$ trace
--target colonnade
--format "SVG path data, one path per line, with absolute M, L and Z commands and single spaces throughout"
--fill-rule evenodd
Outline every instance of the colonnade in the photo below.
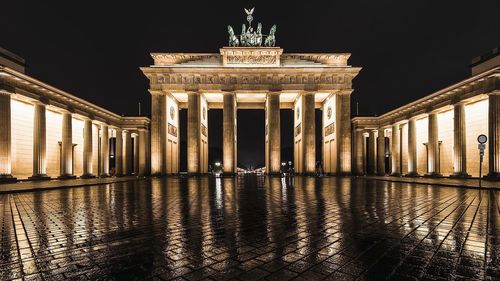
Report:
M 493 179 L 500 179 L 500 94 L 497 90 L 487 94 L 487 99 L 465 100 L 457 101 L 450 106 L 434 109 L 424 114 L 420 114 L 389 124 L 381 126 L 359 125 L 361 119 L 355 120 L 354 140 L 355 148 L 355 162 L 354 169 L 357 174 L 391 175 L 398 176 L 404 175 L 413 177 L 417 176 L 436 177 L 447 176 L 465 178 L 478 175 L 479 165 L 479 152 L 476 139 L 478 134 L 484 133 L 488 138 L 485 160 L 487 164 L 483 170 L 483 175 Z M 447 152 L 442 152 L 441 144 L 449 146 L 449 163 L 453 166 L 451 172 L 443 174 L 441 170 L 447 168 L 443 162 Z M 481 109 L 475 110 L 469 110 L 470 116 L 466 115 L 466 106 L 479 102 L 488 103 L 487 112 Z M 447 130 L 445 121 L 440 121 L 439 114 L 446 112 L 452 114 L 451 128 Z M 417 153 L 419 145 L 426 148 L 425 162 L 419 161 Z M 427 131 L 417 130 L 417 121 L 427 119 L 425 126 Z M 390 156 L 390 170 L 385 168 L 387 156 Z M 427 135 L 427 139 L 416 141 L 419 134 Z M 476 124 L 477 127 L 467 126 L 466 121 L 469 117 L 469 124 Z M 423 174 L 421 164 L 425 164 L 425 171 Z M 466 163 L 472 163 L 474 167 L 469 167 Z M 475 161 L 467 161 L 470 156 Z M 386 146 L 387 139 L 391 145 Z M 473 145 L 469 143 L 473 139 Z
M 109 142 L 112 137 L 116 137 L 115 162 L 116 175 L 148 175 L 147 154 L 148 138 L 147 129 L 122 130 L 119 126 L 112 126 L 101 120 L 93 120 L 80 114 L 76 114 L 67 109 L 61 108 L 53 108 L 62 114 L 60 149 L 60 179 L 76 178 L 78 176 L 85 178 L 109 176 L 110 168 L 109 164 L 110 154 Z M 0 147 L 0 181 L 15 181 L 12 169 L 12 143 L 11 131 L 17 129 L 12 127 L 11 97 L 15 90 L 4 86 L 0 90 Z M 34 114 L 32 139 L 33 151 L 32 165 L 33 171 L 30 180 L 38 180 L 51 179 L 47 174 L 47 123 L 46 118 L 47 102 L 36 100 L 32 101 Z M 83 120 L 83 155 L 75 155 L 73 147 L 75 146 L 73 135 L 73 117 Z M 94 165 L 93 125 L 99 125 L 100 141 L 98 171 L 94 171 Z M 74 164 L 74 157 L 82 157 L 83 169 L 82 175 L 75 175 L 73 170 Z M 130 165 L 133 155 L 136 161 L 135 166 Z
M 237 93 L 233 91 L 221 91 L 221 103 L 215 105 L 208 102 L 206 97 L 211 95 L 196 91 L 186 93 L 186 101 L 182 104 L 187 110 L 187 173 L 193 175 L 208 173 L 208 110 L 210 106 L 223 109 L 223 149 L 222 164 L 224 174 L 232 175 L 237 173 L 237 108 L 265 108 L 265 166 L 267 174 L 281 174 L 281 153 L 280 108 L 294 109 L 294 169 L 297 174 L 314 174 L 317 168 L 316 153 L 316 131 L 315 126 L 330 126 L 332 130 L 323 129 L 323 137 L 326 133 L 331 139 L 331 148 L 322 157 L 333 163 L 324 170 L 330 174 L 349 174 L 351 170 L 350 113 L 350 91 L 343 93 L 338 91 L 332 92 L 328 98 L 318 103 L 315 100 L 315 91 L 302 91 L 297 93 L 293 102 L 285 105 L 280 102 L 281 91 L 270 91 L 266 93 L 264 103 L 255 102 L 249 106 L 242 102 L 237 102 Z M 178 115 L 180 104 L 168 91 L 151 91 L 152 97 L 151 166 L 153 175 L 175 174 L 179 173 L 178 165 L 173 164 L 179 161 L 179 143 L 177 138 L 171 134 L 171 127 L 175 127 L 176 132 L 179 125 L 178 119 L 172 117 Z M 325 111 L 330 111 L 329 115 L 324 117 L 324 124 L 315 124 L 315 110 L 319 106 Z M 173 144 L 175 149 L 169 148 Z

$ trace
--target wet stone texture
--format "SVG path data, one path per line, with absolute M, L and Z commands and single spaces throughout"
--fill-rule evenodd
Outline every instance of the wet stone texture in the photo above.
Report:
M 96 186 L 0 195 L 0 280 L 22 279 L 31 280 L 127 280 L 139 279 L 174 280 L 354 280 L 500 280 L 500 192 L 345 178 L 297 178 L 290 180 L 275 178 L 240 177 L 219 179 L 199 178 L 182 179 L 178 178 L 156 179 Z

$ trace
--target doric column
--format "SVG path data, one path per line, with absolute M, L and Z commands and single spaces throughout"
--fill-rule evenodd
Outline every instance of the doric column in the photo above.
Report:
M 280 93 L 268 93 L 266 101 L 266 137 L 267 137 L 265 150 L 267 154 L 265 158 L 266 158 L 266 172 L 269 174 L 273 174 L 275 175 L 280 174 L 281 164 L 281 154 L 280 131 Z
M 373 175 L 377 173 L 377 131 L 372 129 L 369 133 L 368 146 L 369 161 L 368 166 L 368 173 Z
M 466 158 L 466 139 L 465 116 L 465 105 L 462 101 L 454 105 L 454 135 L 453 158 L 453 166 L 454 172 L 452 177 L 470 177 L 467 173 Z
M 208 125 L 207 106 L 206 101 L 203 95 L 197 92 L 188 93 L 188 122 L 187 126 L 188 140 L 187 152 L 188 166 L 188 174 L 193 174 L 208 173 Z
M 314 174 L 316 170 L 316 156 L 315 123 L 315 97 L 314 93 L 310 92 L 303 93 L 303 99 L 302 116 L 303 116 L 302 125 L 303 157 L 304 169 L 303 170 L 304 174 Z
M 139 162 L 140 164 L 139 157 L 139 135 L 136 133 L 134 133 L 133 136 L 133 155 L 134 167 L 133 171 L 134 175 L 138 176 L 139 174 Z
M 12 177 L 11 149 L 11 94 L 13 91 L 13 89 L 8 89 L 0 88 L 0 154 L 0 182 L 5 182 L 16 181 L 16 178 Z
M 337 142 L 338 160 L 337 171 L 339 175 L 349 175 L 351 172 L 351 147 L 352 143 L 351 136 L 351 122 L 350 101 L 350 97 L 351 91 L 343 91 L 336 95 L 336 119 Z
M 500 180 L 500 91 L 496 91 L 489 95 L 489 110 L 488 127 L 489 125 L 488 134 L 488 145 L 489 169 L 488 178 L 494 180 Z
M 33 175 L 29 179 L 36 180 L 47 179 L 51 178 L 46 174 L 47 170 L 46 140 L 46 105 L 40 102 L 35 102 L 34 107 L 33 146 Z
M 392 127 L 392 137 L 391 152 L 391 156 L 392 168 L 391 175 L 396 176 L 400 176 L 401 174 L 400 149 L 401 151 L 400 136 L 400 128 L 399 124 L 393 124 Z
M 363 175 L 365 174 L 364 165 L 364 153 L 365 155 L 364 148 L 364 133 L 363 129 L 355 129 L 354 132 L 355 147 L 354 149 L 355 167 L 355 171 L 357 175 Z
M 128 130 L 124 130 L 123 133 L 124 133 L 123 148 L 122 167 L 124 176 L 125 175 L 131 175 L 132 173 L 132 166 L 133 157 L 132 152 L 133 154 L 132 143 L 131 132 Z
M 200 107 L 199 105 L 200 101 L 200 97 L 199 93 L 188 93 L 188 116 L 187 125 L 188 129 L 187 152 L 187 156 L 188 164 L 187 162 L 188 173 L 195 174 L 200 172 L 200 155 L 201 151 L 200 146 L 200 129 Z
M 101 167 L 100 176 L 103 177 L 108 177 L 109 175 L 109 129 L 107 124 L 101 124 Z
M 417 170 L 417 157 L 416 136 L 416 119 L 414 118 L 410 118 L 408 124 L 408 172 L 407 176 L 419 176 Z
M 115 163 L 116 175 L 118 176 L 122 176 L 123 174 L 123 136 L 122 129 L 120 128 L 116 128 L 115 130 L 116 134 L 115 143 Z
M 438 117 L 436 112 L 432 112 L 428 114 L 428 172 L 426 176 L 434 177 L 435 176 L 440 176 L 439 169 L 440 171 L 439 162 L 439 149 L 438 126 Z
M 73 154 L 72 131 L 72 115 L 69 111 L 64 111 L 62 115 L 62 132 L 61 155 L 61 167 L 60 178 L 76 178 L 73 174 Z
M 237 171 L 237 143 L 236 145 L 237 127 L 236 123 L 237 119 L 237 110 L 235 94 L 233 93 L 224 93 L 223 98 L 223 168 L 225 174 L 235 174 Z
M 154 175 L 162 175 L 166 173 L 166 117 L 167 119 L 166 110 L 166 94 L 159 92 L 152 94 L 152 107 L 151 130 L 151 173 Z
M 379 128 L 378 132 L 377 145 L 377 175 L 382 176 L 386 174 L 385 167 L 385 131 L 383 128 Z
M 147 131 L 144 129 L 139 129 L 138 134 L 136 138 L 137 142 L 138 158 L 138 176 L 145 176 L 146 174 L 146 145 L 147 147 L 146 139 L 146 135 Z
M 83 173 L 82 178 L 91 178 L 95 177 L 93 174 L 93 143 L 92 122 L 90 119 L 85 119 L 84 122 L 83 148 Z

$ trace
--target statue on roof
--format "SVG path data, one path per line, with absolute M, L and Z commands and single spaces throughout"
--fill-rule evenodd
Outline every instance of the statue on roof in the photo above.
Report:
M 275 35 L 276 29 L 276 25 L 273 25 L 268 36 L 262 33 L 262 24 L 259 22 L 255 31 L 252 26 L 254 8 L 248 9 L 244 8 L 247 15 L 248 29 L 244 23 L 242 26 L 242 30 L 238 41 L 238 36 L 236 36 L 232 27 L 233 26 L 228 25 L 229 41 L 229 46 L 236 47 L 240 46 L 245 47 L 261 47 L 263 43 L 268 47 L 274 47 L 276 40 Z

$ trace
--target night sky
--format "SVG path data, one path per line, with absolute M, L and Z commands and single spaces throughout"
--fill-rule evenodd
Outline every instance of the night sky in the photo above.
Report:
M 287 52 L 352 52 L 349 64 L 364 68 L 354 82 L 351 101 L 354 115 L 358 101 L 360 115 L 379 115 L 470 76 L 469 64 L 472 58 L 485 53 L 500 45 L 500 1 L 352 1 L 232 1 L 112 1 L 52 1 L 3 1 L 1 5 L 0 46 L 27 59 L 27 74 L 119 114 L 136 115 L 141 101 L 144 114 L 150 114 L 150 99 L 147 80 L 138 67 L 153 64 L 149 52 L 218 52 L 219 48 L 227 45 L 227 24 L 233 25 L 238 33 L 246 16 L 242 8 L 255 6 L 254 23 L 262 22 L 266 34 L 272 24 L 277 24 L 277 44 Z M 238 153 L 241 164 L 257 166 L 263 164 L 264 135 L 263 111 L 240 111 L 237 122 L 248 129 L 238 129 Z M 222 148 L 221 136 L 222 114 L 214 111 L 209 117 L 211 160 L 216 159 Z M 282 148 L 289 151 L 292 142 L 292 126 L 282 125 Z M 292 114 L 282 111 L 282 122 L 292 122 Z M 284 150 L 283 155 L 287 158 L 290 153 Z

